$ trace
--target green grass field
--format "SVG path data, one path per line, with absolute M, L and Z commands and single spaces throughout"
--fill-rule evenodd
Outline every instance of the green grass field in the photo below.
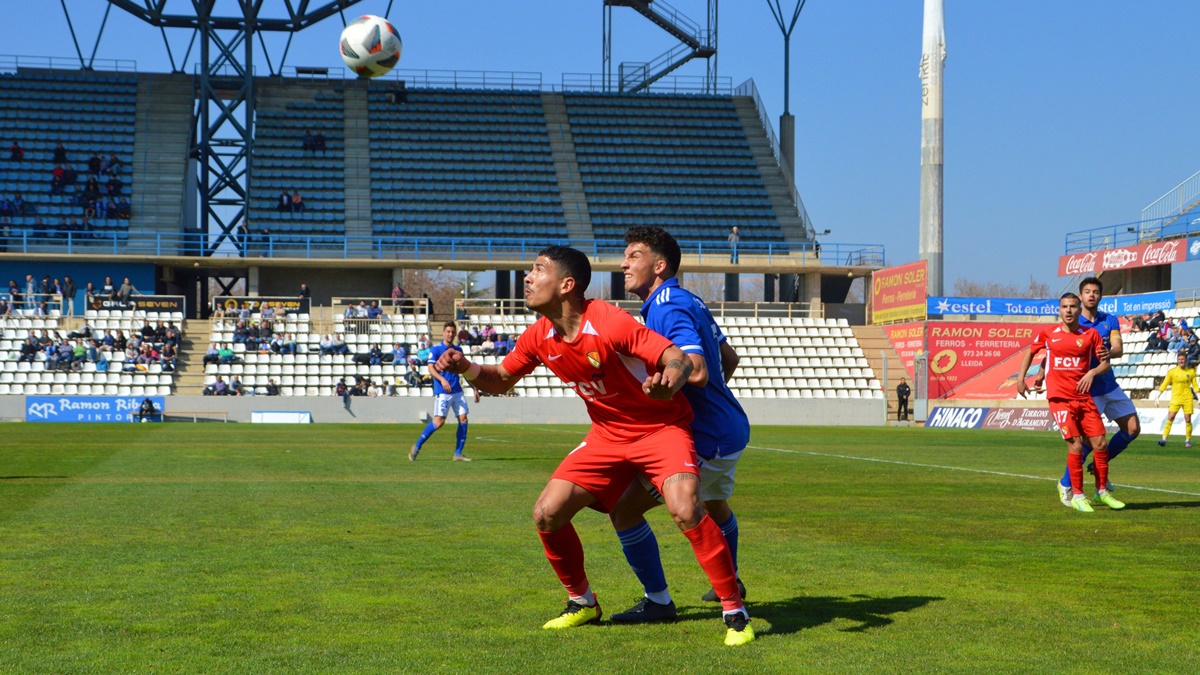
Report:
M 540 625 L 560 611 L 565 595 L 545 560 L 528 511 L 550 472 L 582 435 L 581 428 L 471 425 L 470 464 L 450 462 L 453 429 L 436 434 L 415 464 L 404 459 L 418 426 L 78 425 L 9 425 L 0 430 L 0 672 L 329 672 L 796 672 L 819 671 L 1197 672 L 1200 647 L 1196 620 L 1200 583 L 1200 452 L 1141 439 L 1114 463 L 1114 483 L 1173 491 L 1119 488 L 1128 509 L 1081 514 L 1063 508 L 1049 479 L 1062 471 L 1065 447 L 1050 433 L 838 428 L 757 428 L 739 469 L 734 505 L 741 524 L 741 565 L 759 640 L 739 650 L 723 647 L 719 607 L 698 602 L 708 586 L 687 545 L 661 508 L 651 515 L 682 620 L 668 625 L 621 627 L 606 623 L 563 633 L 542 632 Z M 587 553 L 589 575 L 607 614 L 623 610 L 641 595 L 605 517 L 588 510 L 575 519 Z

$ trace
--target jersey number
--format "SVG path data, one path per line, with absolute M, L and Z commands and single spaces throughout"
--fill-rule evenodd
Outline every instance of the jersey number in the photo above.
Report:
M 1057 425 L 1061 428 L 1066 424 L 1069 415 L 1069 411 L 1055 411 L 1053 416 Z

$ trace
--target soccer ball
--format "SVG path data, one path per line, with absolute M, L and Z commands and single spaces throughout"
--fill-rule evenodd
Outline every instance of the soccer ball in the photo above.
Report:
M 348 24 L 342 32 L 340 39 L 340 52 L 347 66 L 361 77 L 370 78 L 380 77 L 388 73 L 399 61 L 402 49 L 402 41 L 395 27 L 383 18 L 371 15 L 364 15 Z

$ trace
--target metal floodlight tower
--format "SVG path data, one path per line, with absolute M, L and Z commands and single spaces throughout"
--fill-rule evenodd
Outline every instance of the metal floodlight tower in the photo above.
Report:
M 322 3 L 303 0 L 107 0 L 111 4 L 161 30 L 165 44 L 167 27 L 193 30 L 192 43 L 200 39 L 200 56 L 196 76 L 196 128 L 190 155 L 199 162 L 199 197 L 201 254 L 212 255 L 226 242 L 225 250 L 244 256 L 243 238 L 236 236 L 236 229 L 245 222 L 249 201 L 255 113 L 254 62 L 256 36 L 272 75 L 282 71 L 293 34 L 357 4 L 361 0 L 330 0 Z M 276 72 L 273 67 L 261 32 L 290 33 Z M 167 47 L 173 70 L 184 70 L 191 45 L 177 68 L 168 42 Z M 217 6 L 236 8 L 236 13 L 220 14 Z M 265 14 L 263 4 L 276 13 L 275 18 Z M 214 225 L 220 230 L 219 234 L 208 236 Z
M 603 84 L 605 91 L 616 91 L 624 93 L 632 93 L 648 89 L 652 84 L 694 58 L 705 58 L 707 62 L 704 89 L 706 93 L 717 93 L 717 28 L 718 0 L 706 0 L 706 26 L 702 26 L 663 0 L 604 0 L 602 13 L 603 23 Z M 623 62 L 619 64 L 617 78 L 613 78 L 612 53 L 613 23 L 612 7 L 629 7 L 649 20 L 679 41 L 678 45 L 647 62 Z
M 785 16 L 782 10 L 780 0 L 767 0 L 768 5 L 784 38 L 784 109 L 780 119 L 780 151 L 786 161 L 789 178 L 795 183 L 794 169 L 795 165 L 795 118 L 790 113 L 790 40 L 793 31 L 807 0 L 798 0 L 789 22 L 785 22 Z
M 929 295 L 940 296 L 944 295 L 943 224 L 943 151 L 944 105 L 943 73 L 946 56 L 943 0 L 924 0 L 923 50 L 920 67 L 922 110 L 920 212 L 919 221 L 919 258 L 927 262 L 927 287 Z

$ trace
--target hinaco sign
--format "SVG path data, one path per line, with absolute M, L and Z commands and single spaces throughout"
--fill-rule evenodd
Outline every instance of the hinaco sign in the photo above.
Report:
M 1189 248 L 1188 239 L 1173 240 L 1111 249 L 1066 255 L 1060 257 L 1059 268 L 1059 276 L 1071 276 L 1083 274 L 1093 274 L 1111 271 L 1151 266 L 1172 264 L 1187 261 Z

